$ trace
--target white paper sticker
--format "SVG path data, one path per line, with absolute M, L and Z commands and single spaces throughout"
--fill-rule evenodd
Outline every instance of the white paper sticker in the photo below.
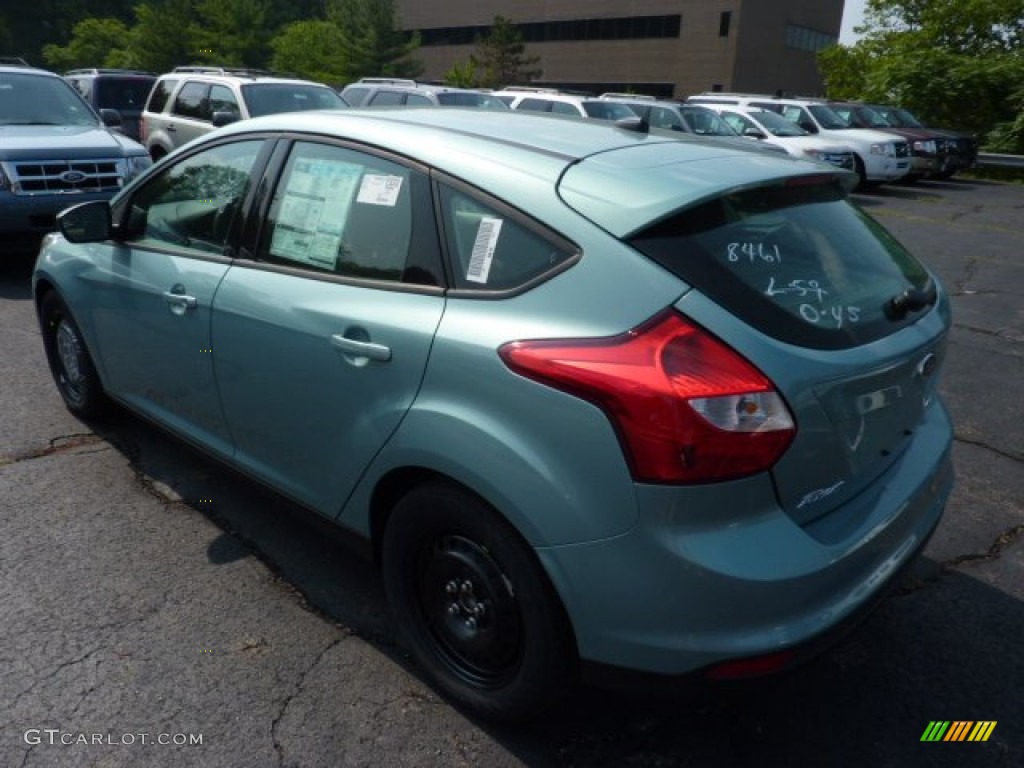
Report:
M 401 176 L 365 174 L 362 180 L 356 202 L 392 207 L 396 205 L 403 180 Z
M 470 262 L 467 269 L 466 280 L 486 285 L 503 220 L 498 218 L 490 217 L 482 217 L 478 228 L 473 247 Z
M 296 162 L 289 178 L 278 214 L 271 245 L 271 253 L 276 256 L 329 269 L 335 269 L 342 233 L 363 167 L 356 164 L 319 159 L 304 159 Z

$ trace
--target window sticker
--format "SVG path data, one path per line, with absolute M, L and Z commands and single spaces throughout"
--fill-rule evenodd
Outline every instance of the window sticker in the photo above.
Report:
M 333 270 L 337 262 L 341 239 L 363 167 L 358 164 L 316 158 L 297 160 L 288 179 L 271 244 L 271 255 L 310 265 Z
M 494 255 L 503 220 L 498 218 L 486 217 L 481 218 L 475 239 L 466 276 L 467 281 L 486 284 Z
M 402 176 L 370 174 L 366 174 L 362 179 L 357 199 L 357 203 L 362 203 L 392 207 L 396 205 L 403 181 Z

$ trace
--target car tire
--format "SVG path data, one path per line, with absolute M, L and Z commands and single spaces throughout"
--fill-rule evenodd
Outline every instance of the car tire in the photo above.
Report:
M 577 664 L 574 640 L 562 606 L 531 548 L 505 519 L 472 493 L 454 485 L 434 482 L 416 487 L 398 502 L 386 526 L 382 547 L 383 574 L 389 601 L 411 654 L 440 691 L 484 718 L 503 721 L 519 720 L 540 714 L 566 693 L 575 680 Z
M 865 164 L 856 154 L 854 155 L 855 171 L 857 178 L 857 183 L 855 187 L 855 191 L 865 191 L 870 186 L 867 178 Z
M 62 298 L 54 291 L 50 291 L 43 298 L 40 304 L 39 318 L 46 356 L 59 393 L 70 411 L 83 418 L 97 418 L 105 412 L 109 404 L 94 365 L 79 328 Z

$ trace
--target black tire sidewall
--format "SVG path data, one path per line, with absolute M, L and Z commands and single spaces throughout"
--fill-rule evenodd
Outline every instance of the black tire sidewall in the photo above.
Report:
M 520 720 L 543 712 L 563 695 L 576 677 L 576 650 L 564 611 L 534 553 L 514 528 L 491 507 L 471 493 L 448 483 L 432 483 L 416 488 L 398 502 L 385 530 L 382 552 L 384 580 L 391 606 L 410 652 L 440 690 L 478 715 L 497 720 Z M 521 659 L 513 678 L 501 686 L 475 686 L 451 671 L 422 617 L 414 587 L 416 553 L 443 533 L 457 533 L 483 546 L 513 584 L 524 634 Z
M 80 330 L 65 302 L 55 291 L 51 290 L 43 298 L 40 304 L 39 319 L 46 355 L 56 386 L 67 408 L 77 415 L 89 418 L 99 417 L 105 408 L 106 402 L 101 383 Z M 63 380 L 66 373 L 57 348 L 57 329 L 62 321 L 71 327 L 74 332 L 82 351 L 79 363 L 83 377 L 81 384 L 82 394 L 78 397 L 68 390 Z

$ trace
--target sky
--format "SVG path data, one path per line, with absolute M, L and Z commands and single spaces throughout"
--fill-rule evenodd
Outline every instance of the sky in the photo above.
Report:
M 856 42 L 857 38 L 853 33 L 853 27 L 861 24 L 863 20 L 863 13 L 866 0 L 845 0 L 844 7 L 844 11 L 839 40 L 843 44 L 851 44 Z

